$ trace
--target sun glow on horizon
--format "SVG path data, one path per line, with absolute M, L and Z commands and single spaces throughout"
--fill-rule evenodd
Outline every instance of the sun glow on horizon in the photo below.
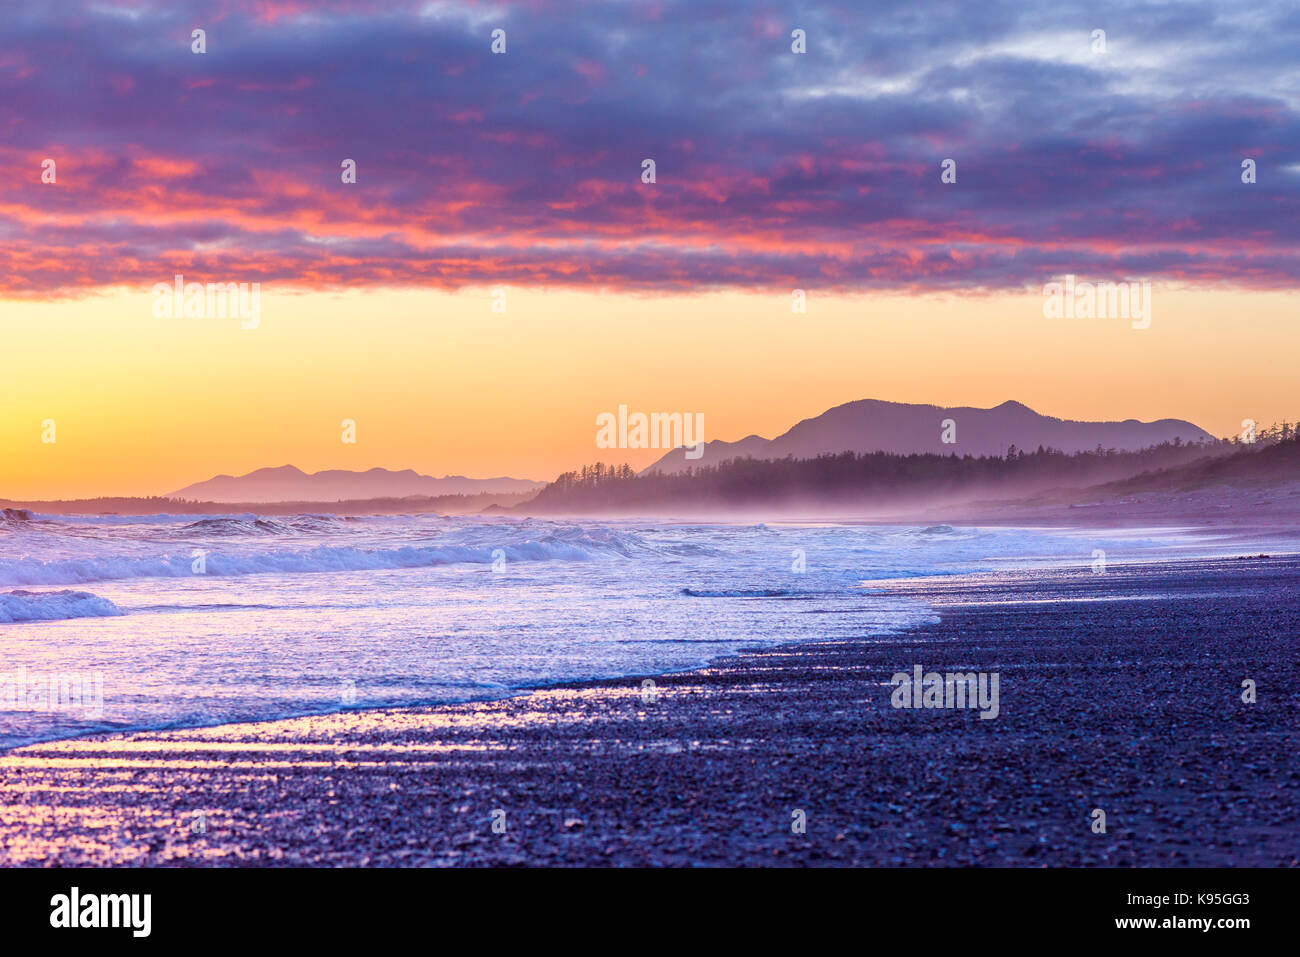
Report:
M 1264 422 L 1295 416 L 1290 359 L 1300 343 L 1288 294 L 1156 287 L 1151 329 L 1135 330 L 1120 319 L 1044 319 L 1041 294 L 821 295 L 810 289 L 806 314 L 792 314 L 788 293 L 723 292 L 657 296 L 508 287 L 504 314 L 492 313 L 492 290 L 291 292 L 263 288 L 259 327 L 242 330 L 237 319 L 155 319 L 147 292 L 118 289 L 74 301 L 4 303 L 10 362 L 0 387 L 0 497 L 19 499 L 162 494 L 211 477 L 290 463 L 310 472 L 326 469 L 410 468 L 431 475 L 510 476 L 548 481 L 560 472 L 599 460 L 645 467 L 662 451 L 602 449 L 595 443 L 597 415 L 619 409 L 703 413 L 706 440 L 779 435 L 799 421 L 858 398 L 987 408 L 1013 398 L 1044 414 L 1073 419 L 1185 418 L 1217 435 L 1236 434 L 1244 417 Z M 357 422 L 357 444 L 341 442 L 342 420 Z M 43 423 L 54 420 L 56 442 L 43 442 Z

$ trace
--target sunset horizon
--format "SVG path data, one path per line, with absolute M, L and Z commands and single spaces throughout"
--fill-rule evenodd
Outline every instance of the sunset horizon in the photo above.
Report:
M 487 289 L 446 296 L 430 308 L 423 293 L 401 292 L 381 310 L 368 304 L 381 293 L 317 294 L 290 317 L 264 292 L 258 328 L 242 329 L 237 318 L 154 319 L 149 294 L 57 304 L 8 303 L 11 342 L 25 341 L 28 356 L 58 342 L 60 375 L 53 379 L 36 363 L 22 363 L 0 387 L 9 412 L 0 428 L 0 496 L 13 500 L 159 495 L 205 478 L 290 463 L 310 472 L 326 469 L 411 468 L 426 475 L 514 476 L 542 481 L 611 455 L 596 445 L 596 415 L 619 407 L 701 413 L 709 440 L 772 435 L 841 403 L 867 398 L 932 405 L 990 407 L 1012 398 L 1047 416 L 1092 421 L 1186 419 L 1223 438 L 1240 433 L 1245 418 L 1265 425 L 1298 417 L 1286 372 L 1297 331 L 1282 295 L 1254 293 L 1253 309 L 1268 346 L 1225 321 L 1205 293 L 1163 294 L 1149 329 L 1137 330 L 1120 318 L 1045 319 L 1041 291 L 1013 297 L 821 297 L 809 290 L 806 314 L 790 314 L 790 293 L 627 298 L 540 290 L 510 290 L 506 314 L 493 314 Z M 642 469 L 659 456 L 652 450 L 627 449 L 616 459 Z M 457 316 L 456 322 L 419 321 L 425 311 Z M 354 443 L 341 441 L 345 418 L 356 423 Z M 602 307 L 619 310 L 618 322 L 601 321 Z M 231 385 L 217 384 L 226 370 L 239 370 Z M 99 361 L 106 349 L 116 350 L 110 366 Z M 52 420 L 56 442 L 43 441 Z

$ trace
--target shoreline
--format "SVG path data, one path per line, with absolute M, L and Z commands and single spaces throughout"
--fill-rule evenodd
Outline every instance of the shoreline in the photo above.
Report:
M 766 647 L 745 647 L 675 669 L 617 675 L 610 677 L 583 677 L 503 689 L 497 694 L 453 700 L 417 700 L 396 704 L 381 704 L 284 714 L 261 718 L 225 720 L 191 724 L 182 721 L 147 727 L 82 730 L 65 736 L 0 746 L 0 759 L 16 750 L 92 738 L 124 737 L 130 735 L 208 731 L 229 726 L 250 726 L 351 714 L 459 707 L 525 696 L 555 688 L 579 688 L 597 685 L 663 679 L 704 670 L 734 658 L 787 648 L 796 648 L 808 643 L 800 641 Z M 1110 569 L 1256 559 L 1284 559 L 1300 556 L 1295 533 L 1286 528 L 1269 530 L 1272 536 L 1285 541 L 1288 547 L 1265 554 L 1203 555 L 1190 557 L 1146 556 L 1108 560 Z M 888 595 L 909 593 L 913 582 L 944 582 L 953 588 L 968 579 L 1019 573 L 1060 572 L 1060 566 L 1027 567 L 1006 571 L 954 572 L 908 578 L 864 579 L 860 586 L 868 591 Z M 1253 527 L 1241 536 L 1243 542 L 1263 544 L 1264 530 Z M 926 627 L 905 625 L 899 630 L 875 637 L 889 637 Z
M 575 682 L 460 704 L 368 709 L 193 729 L 98 734 L 17 748 L 0 756 L 0 864 L 544 865 L 549 864 L 1220 864 L 1295 865 L 1299 774 L 1281 735 L 1294 732 L 1298 601 L 1289 594 L 1300 560 L 1241 557 L 1114 567 L 1099 577 L 1077 568 L 889 581 L 888 593 L 921 596 L 941 613 L 940 623 L 886 636 L 777 646 L 718 659 L 706 667 L 668 674 Z M 889 675 L 913 665 L 1001 673 L 1002 714 L 989 722 L 968 711 L 899 711 L 890 707 Z M 1230 666 L 1258 675 L 1259 702 L 1243 706 Z M 1105 656 L 1119 647 L 1131 658 L 1136 694 Z M 1087 813 L 1110 802 L 1109 835 L 1091 834 Z M 1252 631 L 1268 631 L 1269 643 L 1243 656 Z M 1141 636 L 1124 632 L 1121 615 L 1145 621 Z M 794 812 L 805 812 L 806 834 L 790 832 Z M 1181 762 L 1173 778 L 1160 767 L 1169 755 Z M 1218 739 L 1205 754 L 1187 737 Z M 656 682 L 654 701 L 643 698 L 643 678 Z M 496 811 L 503 811 L 504 834 L 492 830 Z M 1194 629 L 1201 644 L 1183 646 Z M 1205 663 L 1215 650 L 1228 661 Z

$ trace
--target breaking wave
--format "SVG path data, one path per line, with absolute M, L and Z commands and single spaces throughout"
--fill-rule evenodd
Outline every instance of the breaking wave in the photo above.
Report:
M 28 523 L 33 520 L 33 513 L 26 509 L 6 507 L 0 510 L 0 525 L 16 525 Z
M 125 613 L 112 602 L 90 593 L 66 590 L 51 592 L 33 592 L 18 590 L 0 594 L 0 622 L 12 623 L 17 622 L 65 620 L 74 618 L 116 616 Z
M 406 546 L 391 548 L 368 548 L 324 545 L 306 549 L 277 549 L 247 552 L 208 550 L 202 555 L 204 575 L 215 576 L 382 570 L 465 564 L 490 564 L 503 556 L 507 562 L 584 561 L 603 554 L 631 555 L 629 542 L 601 535 L 591 536 L 550 535 L 541 539 L 499 544 Z M 29 557 L 0 559 L 0 585 L 58 585 L 138 578 L 177 578 L 194 576 L 197 557 L 186 551 L 175 554 L 140 556 L 116 555 L 42 560 Z
M 247 520 L 231 518 L 211 518 L 199 520 L 184 526 L 180 531 L 186 533 L 219 534 L 217 535 L 237 534 L 278 533 L 288 530 L 283 525 L 272 520 L 263 519 Z

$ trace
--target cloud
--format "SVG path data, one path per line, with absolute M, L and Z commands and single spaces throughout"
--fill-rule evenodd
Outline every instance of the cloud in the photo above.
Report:
M 1300 75 L 1294 68 L 1300 17 L 1291 5 L 1112 3 L 941 3 L 876 10 L 858 4 L 634 3 L 629 4 L 224 2 L 24 7 L 0 28 L 0 293 L 41 298 L 125 283 L 147 286 L 173 274 L 310 287 L 542 284 L 656 291 L 736 286 L 835 289 L 999 289 L 1038 285 L 1059 272 L 1294 288 L 1300 273 Z M 207 54 L 190 53 L 192 28 L 207 30 Z M 790 52 L 790 30 L 806 30 L 808 54 Z M 57 184 L 40 182 L 42 159 L 57 160 Z M 507 54 L 492 55 L 490 32 L 506 30 Z M 940 182 L 940 162 L 956 159 L 957 183 Z M 1256 160 L 1258 183 L 1240 182 L 1244 157 Z M 342 160 L 357 161 L 357 184 L 340 182 Z M 656 160 L 657 183 L 640 182 L 645 157 Z M 1093 52 L 1092 29 L 1106 30 L 1106 53 Z

